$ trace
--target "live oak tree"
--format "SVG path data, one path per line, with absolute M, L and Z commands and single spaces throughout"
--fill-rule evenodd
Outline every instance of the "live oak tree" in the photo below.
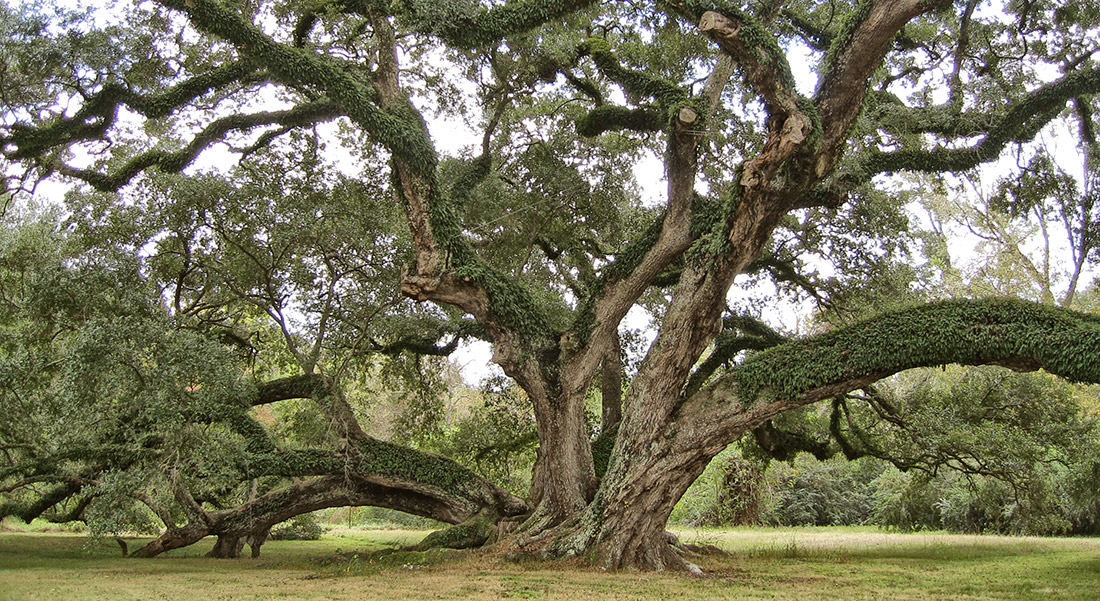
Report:
M 727 295 L 740 273 L 765 273 L 794 286 L 804 283 L 779 235 L 849 222 L 857 240 L 889 174 L 961 172 L 997 158 L 1009 146 L 1025 144 L 1070 106 L 1093 106 L 1100 84 L 1096 55 L 1100 15 L 1088 2 L 979 3 L 975 0 L 895 0 L 731 3 L 699 0 L 620 2 L 522 0 L 488 3 L 460 0 L 253 2 L 160 0 L 52 30 L 32 13 L 5 10 L 11 52 L 3 91 L 7 110 L 0 142 L 11 167 L 8 181 L 25 186 L 50 173 L 124 199 L 147 179 L 187 170 L 220 143 L 248 158 L 294 131 L 334 122 L 331 137 L 350 156 L 388 158 L 386 187 L 403 209 L 409 243 L 399 290 L 408 298 L 470 317 L 493 345 L 493 360 L 527 393 L 537 422 L 539 444 L 529 501 L 533 510 L 508 535 L 510 548 L 554 556 L 579 554 L 604 567 L 687 568 L 663 532 L 672 507 L 710 459 L 726 445 L 787 411 L 852 391 L 907 368 L 948 363 L 1005 365 L 1020 370 L 1044 369 L 1073 380 L 1097 382 L 1098 325 L 1094 317 L 1008 299 L 954 301 L 890 313 L 772 347 L 764 330 L 727 307 Z M 652 309 L 657 334 L 629 383 L 622 382 L 620 327 L 636 305 Z M 666 186 L 648 206 L 632 202 L 630 170 L 644 156 L 658 157 Z M 606 418 L 596 445 L 590 442 L 584 399 L 595 386 L 602 392 Z M 470 146 L 444 157 L 434 141 L 458 122 L 473 129 Z

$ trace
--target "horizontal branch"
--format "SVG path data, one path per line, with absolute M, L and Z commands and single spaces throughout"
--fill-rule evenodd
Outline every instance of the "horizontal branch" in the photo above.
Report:
M 461 2 L 440 2 L 436 0 L 404 0 L 398 4 L 405 10 L 403 15 L 416 30 L 439 37 L 452 45 L 463 48 L 488 48 L 510 35 L 521 33 L 546 25 L 571 13 L 596 3 L 592 0 L 512 0 L 486 8 L 479 2 L 468 0 Z
M 221 65 L 206 73 L 197 75 L 171 87 L 163 93 L 146 95 L 136 93 L 120 83 L 111 83 L 86 98 L 81 108 L 70 117 L 59 118 L 44 126 L 13 124 L 7 137 L 0 136 L 0 147 L 9 159 L 19 160 L 42 156 L 51 148 L 82 141 L 101 139 L 116 120 L 119 107 L 124 106 L 150 119 L 167 117 L 205 94 L 232 84 L 246 81 L 247 76 L 256 71 L 255 65 L 246 61 L 236 61 Z
M 629 109 L 622 107 L 603 105 L 594 108 L 577 120 L 576 128 L 579 135 L 587 137 L 597 136 L 608 131 L 625 130 L 640 132 L 652 132 L 663 131 L 667 125 L 667 116 L 664 112 L 654 108 L 647 108 Z
M 810 403 L 835 393 L 816 392 L 866 380 L 870 376 L 882 377 L 908 369 L 954 363 L 966 365 L 996 364 L 1023 371 L 1042 369 L 1076 382 L 1100 382 L 1100 317 L 1018 300 L 997 298 L 936 303 L 879 316 L 806 339 L 782 345 L 751 357 L 730 375 L 737 384 L 739 402 L 745 407 L 765 398 L 780 402 Z
M 257 384 L 257 393 L 251 402 L 252 406 L 268 404 L 284 400 L 310 398 L 326 385 L 324 376 L 317 374 L 306 374 L 302 375 L 291 376 Z
M 1009 143 L 1028 141 L 1061 112 L 1069 101 L 1078 96 L 1100 94 L 1100 68 L 1094 67 L 1069 74 L 1058 80 L 1044 85 L 1010 104 L 1008 110 L 985 131 L 969 132 L 969 136 L 985 134 L 981 141 L 970 147 L 954 149 L 944 148 L 932 150 L 904 150 L 873 154 L 863 161 L 863 178 L 869 179 L 876 174 L 906 170 L 930 172 L 959 171 L 972 168 L 982 163 L 996 159 Z
M 997 123 L 997 115 L 988 111 L 964 111 L 956 104 L 944 104 L 925 107 L 910 107 L 894 94 L 886 91 L 873 91 L 868 94 L 867 112 L 881 130 L 896 135 L 906 135 L 927 133 L 950 138 L 967 138 L 986 133 Z
M 908 369 L 949 364 L 976 365 L 999 365 L 1019 371 L 1044 370 L 1075 382 L 1100 383 L 1100 317 L 1014 299 L 948 300 L 889 313 L 803 339 L 785 343 L 755 354 L 684 402 L 680 410 L 688 417 L 682 430 L 689 433 L 693 427 L 728 443 L 733 438 L 787 410 L 864 388 L 879 380 Z
M 141 172 L 154 166 L 165 172 L 180 172 L 194 161 L 200 153 L 212 145 L 223 140 L 225 135 L 234 131 L 246 131 L 259 127 L 274 125 L 286 127 L 299 127 L 333 119 L 343 114 L 342 108 L 331 102 L 315 102 L 280 111 L 268 111 L 245 115 L 233 115 L 220 118 L 212 122 L 189 143 L 180 150 L 172 152 L 153 150 L 141 153 L 131 159 L 113 173 L 107 174 L 91 169 L 79 169 L 61 165 L 52 165 L 59 173 L 82 180 L 101 191 L 113 192 L 124 186 Z

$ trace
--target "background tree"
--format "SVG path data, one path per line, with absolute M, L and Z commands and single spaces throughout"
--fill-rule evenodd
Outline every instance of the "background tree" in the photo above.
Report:
M 221 141 L 248 157 L 294 130 L 336 120 L 352 157 L 386 156 L 389 186 L 404 211 L 410 243 L 399 287 L 404 296 L 471 318 L 493 345 L 494 360 L 524 391 L 534 411 L 539 444 L 529 499 L 535 509 L 510 537 L 511 546 L 550 555 L 581 554 L 606 567 L 688 568 L 668 544 L 663 527 L 676 501 L 721 448 L 787 411 L 856 390 L 901 370 L 927 365 L 992 363 L 1095 382 L 1097 323 L 1092 317 L 1004 299 L 935 304 L 887 314 L 743 357 L 742 351 L 768 346 L 768 331 L 726 308 L 737 275 L 767 272 L 795 287 L 810 281 L 791 261 L 791 238 L 856 271 L 897 255 L 887 244 L 858 253 L 861 237 L 887 241 L 902 222 L 883 218 L 844 235 L 836 226 L 882 215 L 889 199 L 874 191 L 882 176 L 900 171 L 959 172 L 996 159 L 1009 145 L 1026 143 L 1073 101 L 1100 92 L 1100 71 L 1094 62 L 1097 16 L 1086 4 L 1014 3 L 979 11 L 977 2 L 899 0 L 741 5 L 691 0 L 646 3 L 552 2 L 254 2 L 229 5 L 211 0 L 162 0 L 141 4 L 101 25 L 82 18 L 53 31 L 33 8 L 3 14 L 17 35 L 13 62 L 44 53 L 42 85 L 16 78 L 1 144 L 19 183 L 53 172 L 123 198 L 157 171 L 178 174 Z M 656 336 L 621 397 L 615 385 L 621 323 L 636 305 L 653 309 Z M 585 406 L 598 374 L 609 376 L 602 397 L 617 425 L 606 467 L 595 464 Z M 627 166 L 641 153 L 661 158 L 667 187 L 648 207 L 629 195 Z M 427 114 L 470 124 L 480 143 L 445 159 L 436 151 Z M 287 328 L 287 344 L 308 376 L 313 357 Z M 320 319 L 307 340 L 324 346 Z M 813 69 L 796 77 L 789 55 Z M 341 270 L 315 264 L 309 267 L 330 278 Z M 312 296 L 329 307 L 334 292 Z M 261 302 L 276 307 L 281 297 L 269 294 Z M 336 431 L 354 433 L 348 419 Z

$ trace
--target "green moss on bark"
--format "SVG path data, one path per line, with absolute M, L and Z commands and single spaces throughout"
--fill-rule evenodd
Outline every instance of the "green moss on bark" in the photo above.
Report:
M 437 487 L 449 493 L 463 497 L 468 497 L 475 492 L 477 477 L 471 472 L 454 461 L 438 455 L 418 451 L 392 443 L 371 439 L 357 442 L 361 458 L 357 466 L 358 470 L 364 473 L 393 477 Z
M 968 365 L 999 364 L 1029 368 L 1041 368 L 1075 382 L 1100 382 L 1100 317 L 1013 299 L 988 299 L 939 302 L 879 316 L 816 336 L 774 347 L 752 356 L 732 373 L 742 404 L 750 404 L 765 391 L 779 399 L 796 399 L 811 390 L 876 374 L 889 375 L 909 368 L 956 363 Z

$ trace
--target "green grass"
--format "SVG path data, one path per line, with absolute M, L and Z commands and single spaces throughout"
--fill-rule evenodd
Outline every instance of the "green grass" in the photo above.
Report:
M 416 541 L 424 532 L 403 530 L 333 531 L 317 542 L 271 541 L 264 546 L 261 559 L 217 560 L 201 557 L 214 544 L 212 540 L 153 559 L 124 559 L 113 540 L 95 542 L 74 533 L 0 532 L 0 601 L 160 600 L 302 600 L 507 599 L 701 599 L 706 600 L 791 599 L 802 601 L 825 599 L 1094 600 L 1100 598 L 1100 539 L 1066 539 L 959 536 L 940 533 L 892 534 L 871 529 L 828 528 L 820 529 L 749 529 L 680 531 L 683 542 L 714 545 L 733 553 L 728 556 L 709 556 L 697 560 L 709 570 L 705 577 L 630 572 L 608 573 L 570 563 L 509 562 L 485 553 L 421 553 L 371 557 L 368 552 Z

